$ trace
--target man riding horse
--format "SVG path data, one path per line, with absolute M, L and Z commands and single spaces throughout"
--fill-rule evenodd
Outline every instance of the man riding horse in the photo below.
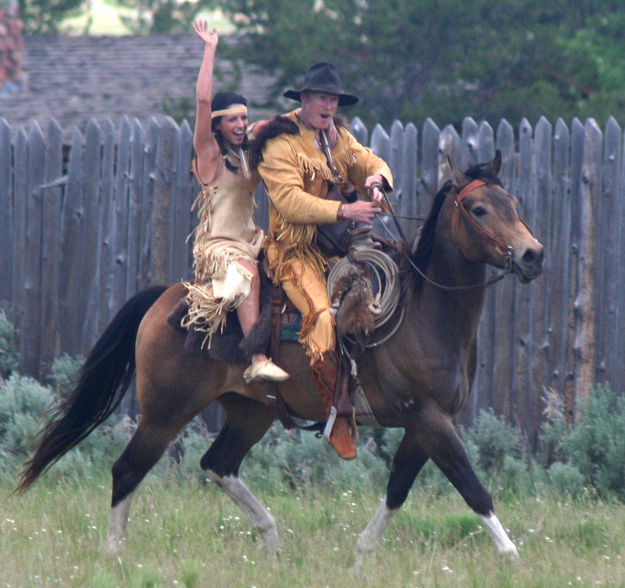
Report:
M 342 91 L 339 75 L 330 63 L 316 63 L 308 71 L 301 89 L 285 91 L 284 96 L 301 102 L 301 108 L 275 121 L 274 129 L 263 143 L 258 170 L 268 192 L 270 203 L 268 233 L 265 246 L 266 257 L 275 283 L 281 285 L 289 299 L 302 314 L 302 324 L 299 337 L 309 359 L 315 387 L 324 404 L 327 420 L 331 415 L 339 371 L 334 324 L 326 287 L 327 256 L 321 252 L 316 242 L 317 224 L 329 224 L 347 220 L 369 223 L 381 209 L 383 190 L 392 190 L 392 175 L 387 164 L 358 142 L 335 118 L 337 107 L 354 105 L 359 99 Z M 350 460 L 357 455 L 350 425 L 351 413 L 342 409 L 331 427 L 329 441 L 340 457 Z M 371 202 L 357 199 L 348 203 L 326 198 L 333 185 L 339 185 L 342 192 L 369 193 Z

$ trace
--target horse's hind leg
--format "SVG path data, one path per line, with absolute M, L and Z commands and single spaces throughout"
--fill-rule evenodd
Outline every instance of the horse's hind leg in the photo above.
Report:
M 106 551 L 110 553 L 117 553 L 125 536 L 127 523 L 131 504 L 132 492 L 110 509 L 109 525 L 107 534 Z
M 262 537 L 269 551 L 279 553 L 280 544 L 274 519 L 238 477 L 240 463 L 252 446 L 260 440 L 271 425 L 274 419 L 274 413 L 265 406 L 253 400 L 234 394 L 227 394 L 218 399 L 227 412 L 226 421 L 222 430 L 201 460 L 201 466 L 218 485 L 235 503 Z
M 131 502 L 132 494 L 148 472 L 155 465 L 167 448 L 169 444 L 185 423 L 179 423 L 174 426 L 172 422 L 167 426 L 159 426 L 147 424 L 142 419 L 134 435 L 122 454 L 113 466 L 112 471 L 113 482 L 111 510 L 106 544 L 108 552 L 117 552 L 123 540 Z
M 429 457 L 419 447 L 414 437 L 406 433 L 403 438 L 394 457 L 385 497 L 374 516 L 360 535 L 356 543 L 354 568 L 360 568 L 365 556 L 375 549 L 386 528 L 395 514 L 404 502 L 417 475 Z

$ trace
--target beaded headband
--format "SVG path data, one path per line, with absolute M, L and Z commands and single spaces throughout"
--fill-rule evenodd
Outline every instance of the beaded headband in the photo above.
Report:
M 233 105 L 225 109 L 216 110 L 212 112 L 211 117 L 213 119 L 220 116 L 226 116 L 242 114 L 247 114 L 247 108 L 245 105 L 237 104 L 238 105 Z

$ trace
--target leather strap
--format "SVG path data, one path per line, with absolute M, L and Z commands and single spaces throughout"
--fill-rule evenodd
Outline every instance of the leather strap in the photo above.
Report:
M 462 204 L 462 202 L 469 193 L 489 183 L 482 180 L 474 180 L 465 186 L 457 195 L 455 199 L 455 204 L 463 215 L 478 232 L 494 245 L 496 251 L 502 255 L 506 256 L 509 250 L 505 243 L 495 237 L 484 229 L 474 218 L 471 214 Z

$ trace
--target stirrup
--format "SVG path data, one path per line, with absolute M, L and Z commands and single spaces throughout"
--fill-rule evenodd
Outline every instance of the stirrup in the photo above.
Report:
M 330 413 L 328 418 L 323 432 L 323 436 L 329 441 L 331 433 L 334 427 L 336 421 L 337 415 L 337 410 L 335 406 L 331 406 Z

